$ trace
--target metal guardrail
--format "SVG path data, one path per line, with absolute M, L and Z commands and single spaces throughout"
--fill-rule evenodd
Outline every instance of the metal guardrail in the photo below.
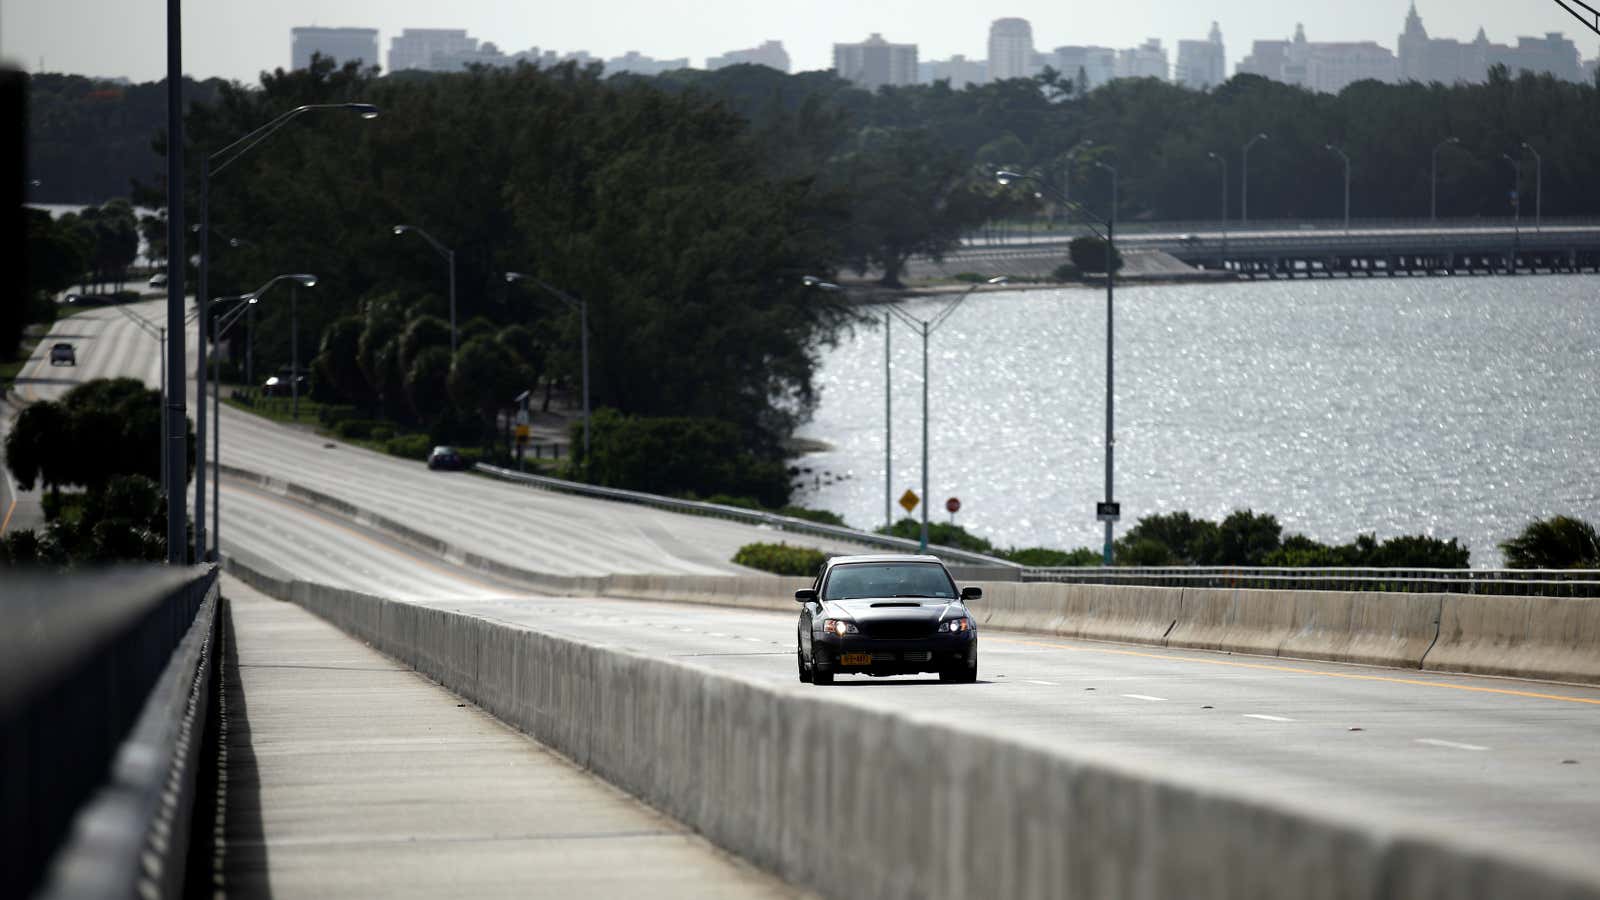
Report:
M 590 497 L 649 506 L 681 513 L 726 519 L 787 532 L 846 541 L 903 553 L 918 553 L 919 542 L 756 510 L 587 484 L 515 471 L 478 462 L 474 470 L 496 478 L 537 488 Z M 976 566 L 991 566 L 1019 570 L 1023 567 L 1015 562 L 979 553 L 930 544 L 927 551 L 947 561 Z
M 176 897 L 182 893 L 195 772 L 212 661 L 210 630 L 215 618 L 217 570 L 161 566 L 127 566 L 80 574 L 6 572 L 0 607 L 0 757 L 0 895 L 53 897 Z
M 1210 567 L 1103 567 L 1095 568 L 1027 568 L 1021 574 L 1023 582 L 1039 582 L 1209 588 L 1250 588 L 1280 590 L 1391 591 L 1400 592 L 1446 592 L 1474 594 L 1600 597 L 1600 570 L 1437 569 Z

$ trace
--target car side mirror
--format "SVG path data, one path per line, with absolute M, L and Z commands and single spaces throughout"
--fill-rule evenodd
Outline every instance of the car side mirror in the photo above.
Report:
M 817 590 L 808 588 L 795 591 L 794 597 L 797 602 L 804 603 L 816 601 L 818 597 Z
M 977 600 L 982 598 L 983 592 L 980 587 L 970 586 L 962 589 L 961 594 L 961 600 L 966 601 Z

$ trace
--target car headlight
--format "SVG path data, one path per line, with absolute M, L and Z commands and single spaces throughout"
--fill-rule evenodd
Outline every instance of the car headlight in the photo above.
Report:
M 826 633 L 833 633 L 842 636 L 848 634 L 858 634 L 858 627 L 853 623 L 842 620 L 832 619 L 828 619 L 824 621 L 823 630 Z
M 973 624 L 970 618 L 964 617 L 959 617 L 940 622 L 938 632 L 958 632 L 971 631 L 973 628 Z

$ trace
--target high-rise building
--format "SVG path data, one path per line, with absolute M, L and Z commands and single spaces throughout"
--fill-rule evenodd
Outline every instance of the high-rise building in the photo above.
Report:
M 655 76 L 666 72 L 689 68 L 689 58 L 657 59 L 643 55 L 635 51 L 629 51 L 622 56 L 607 60 L 605 64 L 605 70 L 608 74 L 627 73 L 646 76 Z
M 1226 59 L 1222 37 L 1217 23 L 1213 21 L 1207 40 L 1179 40 L 1177 61 L 1173 76 L 1175 83 L 1199 90 L 1208 89 L 1221 85 L 1226 79 Z
M 1430 38 L 1413 3 L 1408 11 L 1403 31 L 1398 40 L 1398 70 L 1400 79 L 1428 83 L 1483 82 L 1491 65 L 1504 65 L 1513 76 L 1521 72 L 1548 73 L 1559 79 L 1573 81 L 1584 80 L 1584 70 L 1575 44 L 1558 32 L 1547 33 L 1544 37 L 1518 37 L 1516 46 L 1491 43 L 1481 27 L 1472 42 L 1465 43 L 1452 39 Z
M 750 64 L 763 65 L 786 73 L 790 71 L 790 59 L 781 41 L 769 40 L 755 48 L 731 51 L 722 55 L 708 58 L 706 62 L 706 69 L 713 70 L 740 64 Z
M 1399 63 L 1392 52 L 1374 42 L 1309 42 L 1301 25 L 1297 25 L 1294 39 L 1287 41 L 1255 41 L 1250 55 L 1241 60 L 1237 70 L 1240 74 L 1252 74 L 1326 93 L 1336 93 L 1355 82 L 1369 80 L 1391 83 L 1399 80 Z
M 951 88 L 959 90 L 974 85 L 980 85 L 987 82 L 987 67 L 984 61 L 967 59 L 964 55 L 957 54 L 946 60 L 936 60 L 919 63 L 919 83 L 930 84 L 940 81 L 947 81 Z
M 464 29 L 404 29 L 400 35 L 392 37 L 388 57 L 390 73 L 409 70 L 442 71 L 460 69 L 460 65 L 447 65 L 443 60 L 459 60 L 473 57 L 479 53 L 479 43 L 477 39 L 469 37 Z M 442 57 L 441 64 L 435 65 L 435 56 Z
M 834 45 L 834 69 L 838 76 L 869 90 L 885 86 L 916 84 L 918 77 L 918 52 L 916 44 L 893 44 L 885 41 L 879 33 L 873 33 L 862 43 Z
M 333 60 L 340 65 L 357 60 L 365 66 L 377 66 L 380 61 L 378 50 L 378 30 L 370 28 L 348 28 L 296 27 L 291 29 L 291 69 L 304 69 L 309 67 L 314 54 Z
M 993 21 L 989 32 L 987 69 L 989 78 L 994 81 L 1030 77 L 1035 74 L 1033 37 L 1030 22 L 1021 18 L 1001 18 Z
M 1155 78 L 1165 81 L 1169 76 L 1169 61 L 1167 52 L 1158 38 L 1150 38 L 1138 47 L 1118 51 L 1116 62 L 1116 78 Z
M 1080 93 L 1103 85 L 1117 76 L 1117 51 L 1111 48 L 1095 46 L 1062 46 L 1054 49 L 1049 58 L 1049 65 L 1063 77 L 1071 80 Z

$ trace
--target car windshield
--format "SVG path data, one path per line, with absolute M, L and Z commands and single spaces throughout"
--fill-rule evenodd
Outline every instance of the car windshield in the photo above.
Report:
M 845 600 L 863 598 L 885 598 L 902 597 L 953 600 L 956 596 L 954 586 L 942 566 L 935 563 L 871 563 L 867 564 L 846 564 L 833 567 L 827 578 L 823 595 L 824 600 Z

